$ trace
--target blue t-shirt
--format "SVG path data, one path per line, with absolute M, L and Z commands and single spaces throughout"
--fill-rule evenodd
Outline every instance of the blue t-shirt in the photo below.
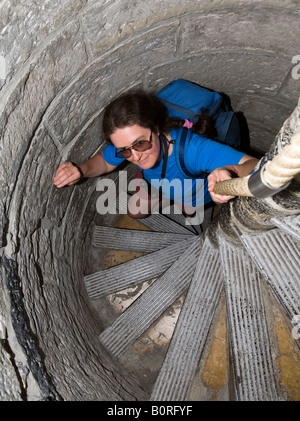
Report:
M 212 201 L 210 194 L 207 189 L 207 179 L 197 181 L 197 179 L 189 180 L 184 177 L 177 166 L 175 156 L 174 145 L 173 150 L 168 159 L 165 177 L 167 181 L 161 182 L 161 177 L 163 162 L 161 151 L 161 159 L 150 169 L 143 170 L 144 178 L 153 186 L 157 188 L 161 183 L 164 197 L 168 197 L 172 200 L 192 206 L 199 206 L 203 205 L 203 200 L 201 204 L 196 197 L 199 197 L 200 191 L 205 204 Z M 227 145 L 222 144 L 193 133 L 188 149 L 188 153 L 184 157 L 186 166 L 197 173 L 205 172 L 210 173 L 215 169 L 227 165 L 237 165 L 245 153 L 236 150 Z M 116 158 L 115 153 L 116 149 L 111 143 L 103 149 L 103 158 L 110 165 L 117 166 L 123 162 L 124 158 Z M 169 132 L 172 139 L 176 139 L 177 130 L 175 128 Z

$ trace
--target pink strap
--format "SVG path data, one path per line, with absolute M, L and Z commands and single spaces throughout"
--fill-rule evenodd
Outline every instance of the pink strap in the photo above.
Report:
M 185 127 L 189 129 L 192 128 L 193 124 L 190 120 L 186 119 L 185 118 L 185 122 L 183 126 L 184 127 Z

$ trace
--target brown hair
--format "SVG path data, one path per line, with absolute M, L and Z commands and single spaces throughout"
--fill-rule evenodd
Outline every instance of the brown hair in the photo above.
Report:
M 102 126 L 104 135 L 107 141 L 110 142 L 110 135 L 118 128 L 122 128 L 136 124 L 142 127 L 147 128 L 154 132 L 158 129 L 159 133 L 166 133 L 172 129 L 178 128 L 184 126 L 184 119 L 168 117 L 167 110 L 162 103 L 154 94 L 139 90 L 135 90 L 121 95 L 115 99 L 105 108 Z M 198 117 L 198 121 L 194 124 L 192 128 L 194 132 L 203 136 L 213 139 L 217 134 L 212 121 L 202 112 Z

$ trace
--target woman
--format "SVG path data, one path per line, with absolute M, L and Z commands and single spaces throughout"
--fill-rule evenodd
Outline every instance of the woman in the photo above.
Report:
M 101 153 L 80 164 L 79 168 L 68 162 L 63 163 L 58 169 L 53 183 L 59 188 L 77 183 L 83 177 L 95 177 L 112 171 L 126 159 L 137 166 L 145 179 L 150 184 L 162 179 L 184 181 L 184 177 L 177 167 L 172 139 L 176 139 L 176 131 L 183 126 L 191 127 L 188 121 L 168 117 L 166 108 L 155 95 L 140 90 L 122 95 L 110 103 L 105 110 L 103 120 L 103 131 L 108 144 Z M 194 132 L 193 137 L 184 159 L 192 169 L 199 173 L 206 170 L 209 174 L 204 183 L 204 204 L 212 200 L 220 205 L 234 198 L 231 196 L 222 196 L 214 193 L 214 185 L 218 182 L 238 176 L 242 177 L 248 175 L 258 160 L 230 147 L 211 140 L 214 136 L 214 128 L 209 119 L 203 115 L 199 115 L 199 121 L 190 129 Z M 145 194 L 144 189 L 140 189 L 139 195 L 138 212 L 131 212 L 129 203 L 129 215 L 135 218 L 148 216 L 153 207 L 150 203 L 148 194 Z M 195 209 L 191 203 L 184 203 L 185 194 L 177 196 L 183 198 L 181 202 L 182 210 L 192 214 Z M 179 204 L 176 195 L 169 193 L 170 198 Z

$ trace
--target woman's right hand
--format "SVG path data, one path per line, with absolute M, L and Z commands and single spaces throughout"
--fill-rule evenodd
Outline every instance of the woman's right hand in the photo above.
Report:
M 57 169 L 56 175 L 55 176 L 53 180 L 55 186 L 59 188 L 63 187 L 67 185 L 70 186 L 75 184 L 81 179 L 81 175 L 77 167 L 75 166 L 70 162 L 64 162 L 64 163 L 60 165 Z

